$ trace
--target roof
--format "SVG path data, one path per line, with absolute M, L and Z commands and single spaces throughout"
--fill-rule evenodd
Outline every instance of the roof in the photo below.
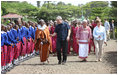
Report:
M 1 17 L 4 18 L 22 18 L 22 16 L 14 13 L 11 13 L 7 14 Z

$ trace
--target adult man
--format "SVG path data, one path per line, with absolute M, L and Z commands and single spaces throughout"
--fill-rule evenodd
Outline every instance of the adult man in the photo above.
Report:
M 114 20 L 112 20 L 112 22 L 110 24 L 110 28 L 113 33 L 113 39 L 115 39 L 115 35 L 114 26 Z
M 105 23 L 104 24 L 107 37 L 107 40 L 110 40 L 110 25 L 108 21 L 106 20 L 108 19 L 105 19 Z
M 62 64 L 65 64 L 67 59 L 67 52 L 68 48 L 67 50 L 68 46 L 68 42 L 67 41 L 69 40 L 70 36 L 70 29 L 69 25 L 65 22 L 63 21 L 61 16 L 59 16 L 56 18 L 57 24 L 57 25 L 54 32 L 51 36 L 53 36 L 57 35 L 56 49 L 57 51 L 58 64 L 61 64 L 62 61 Z M 62 47 L 63 55 L 63 61 L 61 58 L 61 49 Z

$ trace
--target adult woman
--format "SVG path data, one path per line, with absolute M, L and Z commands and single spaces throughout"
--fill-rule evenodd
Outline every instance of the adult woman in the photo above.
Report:
M 102 61 L 101 57 L 102 55 L 103 43 L 107 44 L 106 43 L 106 34 L 105 29 L 101 24 L 101 20 L 99 19 L 96 20 L 97 26 L 94 28 L 93 33 L 94 41 L 95 47 L 96 57 L 96 61 Z
M 86 62 L 87 60 L 86 59 L 88 56 L 89 43 L 91 36 L 91 31 L 90 27 L 87 26 L 87 20 L 84 20 L 83 23 L 84 24 L 80 27 L 79 28 L 77 31 L 76 36 L 77 42 L 79 45 L 79 58 L 83 59 L 82 62 Z

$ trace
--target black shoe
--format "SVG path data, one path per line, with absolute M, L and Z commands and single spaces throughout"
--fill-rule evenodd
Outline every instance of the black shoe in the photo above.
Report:
M 19 65 L 19 61 L 17 61 L 15 65 L 18 66 Z
M 7 71 L 6 70 L 2 70 L 1 73 L 2 74 L 6 74 Z
M 13 68 L 9 67 L 8 66 L 7 71 L 9 71 Z
M 13 69 L 14 65 L 12 63 L 9 67 L 12 69 Z
M 62 61 L 62 65 L 65 65 L 66 61 Z
M 36 55 L 39 55 L 39 52 L 35 52 Z
M 61 61 L 59 61 L 58 64 L 61 64 Z

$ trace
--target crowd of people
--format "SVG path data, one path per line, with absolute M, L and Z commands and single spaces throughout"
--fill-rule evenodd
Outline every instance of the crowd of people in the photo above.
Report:
M 115 39 L 114 28 L 114 20 L 112 20 L 112 23 L 109 23 L 106 18 L 105 21 L 105 23 L 103 25 L 99 17 L 96 17 L 96 19 L 91 21 L 89 20 L 83 20 L 82 22 L 78 20 L 73 20 L 72 22 L 66 21 L 68 20 L 63 20 L 61 16 L 58 16 L 54 22 L 52 20 L 46 23 L 43 19 L 39 20 L 37 23 L 30 21 L 26 22 L 24 21 L 20 21 L 16 20 L 12 21 L 6 25 L 2 24 L 1 27 L 1 73 L 6 73 L 6 72 L 11 70 L 14 66 L 14 65 L 18 65 L 21 61 L 26 60 L 26 59 L 35 55 L 38 54 L 40 55 L 40 59 L 43 63 L 47 60 L 48 64 L 49 63 L 48 56 L 49 58 L 49 53 L 57 54 L 58 62 L 58 64 L 65 64 L 67 60 L 67 54 L 71 54 L 69 53 L 72 52 L 77 55 L 82 59 L 82 62 L 88 61 L 86 59 L 91 51 L 92 50 L 91 47 L 95 48 L 94 49 L 94 53 L 96 54 L 96 61 L 102 61 L 103 44 L 105 43 L 107 45 L 106 41 L 110 40 L 110 30 L 114 31 L 113 32 L 113 36 Z M 63 53 L 63 60 L 61 57 L 61 50 Z M 72 50 L 71 52 L 71 48 L 72 46 Z
M 7 71 L 11 70 L 13 67 L 13 65 L 18 65 L 19 63 L 19 61 L 26 59 L 28 57 L 32 56 L 34 53 L 34 41 L 36 28 L 37 24 L 30 21 L 27 22 L 23 21 L 22 22 L 22 23 L 19 22 L 15 20 L 14 22 L 7 23 L 9 24 L 7 25 L 6 26 L 2 24 L 1 27 L 1 69 L 2 71 L 0 72 L 5 73 Z

